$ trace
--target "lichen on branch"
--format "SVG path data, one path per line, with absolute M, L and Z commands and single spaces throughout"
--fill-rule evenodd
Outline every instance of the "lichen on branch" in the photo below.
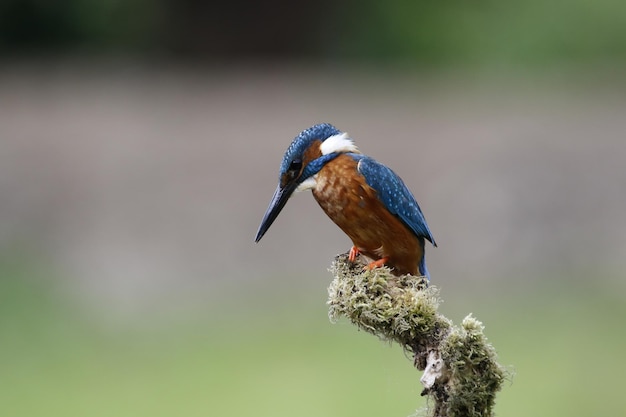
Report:
M 358 260 L 354 263 L 349 262 L 346 254 L 336 256 L 331 268 L 334 279 L 329 287 L 329 316 L 332 322 L 344 316 L 359 328 L 377 336 L 384 340 L 396 342 L 413 355 L 415 368 L 424 371 L 421 381 L 424 386 L 422 394 L 431 396 L 434 401 L 432 412 L 433 417 L 483 417 L 492 416 L 496 393 L 500 388 L 505 376 L 504 370 L 496 361 L 496 353 L 483 334 L 483 325 L 471 315 L 465 318 L 460 327 L 454 326 L 451 321 L 437 312 L 440 302 L 439 291 L 435 286 L 429 285 L 425 278 L 408 275 L 398 277 L 392 274 L 387 267 L 363 270 L 364 263 Z

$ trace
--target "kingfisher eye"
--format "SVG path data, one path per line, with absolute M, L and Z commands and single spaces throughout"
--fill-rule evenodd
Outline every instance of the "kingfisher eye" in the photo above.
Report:
M 290 171 L 296 173 L 300 171 L 302 167 L 302 160 L 298 159 L 294 159 L 291 163 L 288 169 Z

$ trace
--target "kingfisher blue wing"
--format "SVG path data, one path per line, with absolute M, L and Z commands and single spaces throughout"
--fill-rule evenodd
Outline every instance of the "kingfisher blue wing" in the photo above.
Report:
M 377 193 L 380 200 L 391 213 L 395 215 L 400 219 L 419 237 L 423 237 L 430 241 L 434 246 L 437 246 L 423 214 L 417 202 L 412 194 L 398 175 L 386 166 L 367 156 L 354 154 L 354 158 L 358 161 L 357 169 L 364 177 L 368 185 L 372 187 Z

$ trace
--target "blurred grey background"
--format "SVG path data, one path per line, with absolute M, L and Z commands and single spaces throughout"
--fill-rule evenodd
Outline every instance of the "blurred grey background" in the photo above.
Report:
M 455 77 L 326 69 L 312 71 L 306 66 L 277 65 L 235 69 L 161 68 L 135 64 L 107 63 L 71 64 L 65 61 L 33 65 L 12 65 L 2 71 L 0 112 L 2 220 L 0 239 L 4 250 L 30 251 L 53 262 L 79 293 L 114 308 L 135 309 L 158 297 L 198 295 L 221 298 L 221 292 L 232 287 L 281 275 L 289 276 L 290 286 L 323 286 L 331 257 L 350 248 L 350 241 L 325 216 L 308 193 L 294 197 L 264 239 L 254 246 L 253 237 L 276 184 L 278 167 L 284 151 L 299 130 L 326 120 L 349 132 L 362 151 L 393 167 L 403 177 L 420 202 L 440 247 L 427 249 L 434 282 L 449 288 L 524 280 L 532 287 L 544 281 L 543 270 L 578 278 L 623 268 L 626 240 L 622 219 L 626 204 L 626 101 L 619 80 L 600 81 L 592 87 L 566 79 L 506 82 L 481 79 L 465 81 Z
M 68 337 L 54 330 L 89 316 L 87 328 L 103 326 L 116 334 L 136 322 L 138 334 L 166 322 L 184 328 L 197 320 L 209 320 L 186 332 L 166 329 L 162 340 L 181 337 L 190 346 L 203 346 L 207 361 L 218 340 L 230 340 L 215 329 L 245 327 L 236 317 L 257 317 L 256 328 L 280 332 L 280 317 L 310 315 L 321 323 L 317 340 L 337 346 L 325 323 L 325 289 L 331 278 L 327 270 L 334 255 L 349 249 L 351 241 L 324 215 L 308 192 L 293 198 L 259 245 L 252 241 L 274 189 L 283 152 L 298 132 L 318 122 L 330 122 L 349 133 L 363 152 L 392 167 L 415 194 L 440 247 L 426 249 L 432 282 L 443 290 L 444 312 L 457 321 L 472 310 L 487 324 L 487 334 L 501 341 L 505 364 L 512 364 L 520 375 L 507 392 L 501 414 L 520 415 L 538 410 L 520 407 L 527 363 L 541 363 L 542 355 L 515 339 L 539 320 L 552 329 L 571 322 L 571 333 L 546 332 L 540 341 L 561 340 L 566 351 L 580 333 L 593 346 L 622 349 L 625 341 L 587 333 L 611 326 L 601 320 L 623 317 L 626 240 L 626 6 L 616 1 L 550 3 L 532 0 L 507 5 L 494 2 L 320 2 L 220 3 L 193 1 L 61 1 L 53 3 L 6 0 L 0 7 L 0 251 L 4 306 L 2 330 L 13 375 L 30 375 L 20 363 L 47 363 L 50 346 L 69 352 L 79 345 L 97 365 L 106 334 Z M 64 372 L 34 373 L 21 384 L 4 380 L 17 400 L 5 403 L 7 415 L 38 415 L 20 400 L 32 394 L 32 381 L 62 380 L 67 369 L 85 369 L 69 354 L 59 356 Z M 192 397 L 171 395 L 171 415 L 207 415 L 205 392 Z M 118 383 L 128 377 L 143 388 L 166 378 L 138 369 L 102 376 Z M 97 415 L 101 400 L 95 387 L 86 397 L 83 410 L 72 398 L 60 403 L 59 416 L 72 403 L 78 415 Z M 181 365 L 181 381 L 193 374 L 199 388 L 210 386 L 214 368 L 190 370 Z M 584 410 L 585 400 L 574 385 L 561 393 L 574 410 Z M 251 365 L 232 378 L 239 384 L 268 374 Z M 221 375 L 219 386 L 234 388 L 213 398 L 235 403 L 240 391 Z M 114 402 L 115 415 L 156 415 L 149 412 Z M 83 370 L 58 398 L 99 374 Z M 160 396 L 147 387 L 128 404 L 147 404 Z M 133 364 L 136 359 L 123 341 L 113 357 Z M 274 333 L 266 348 L 281 356 L 286 343 Z M 548 393 L 542 404 L 555 415 L 567 414 Z M 314 412 L 339 415 L 355 409 L 327 406 Z M 575 373 L 580 356 L 574 352 L 562 368 Z M 589 409 L 614 412 L 620 405 L 589 403 Z M 551 387 L 575 379 L 556 372 Z M 212 339 L 198 344 L 188 335 L 201 333 Z M 282 389 L 268 383 L 263 399 Z M 520 323 L 501 321 L 504 310 L 509 312 Z M 162 359 L 144 360 L 153 373 Z M 556 322 L 546 318 L 545 311 L 561 311 Z M 590 322 L 581 329 L 572 323 L 586 316 Z M 260 415 L 282 415 L 270 406 Z M 166 346 L 163 357 L 178 357 Z M 285 326 L 297 334 L 307 328 Z M 310 378 L 314 365 L 299 376 Z

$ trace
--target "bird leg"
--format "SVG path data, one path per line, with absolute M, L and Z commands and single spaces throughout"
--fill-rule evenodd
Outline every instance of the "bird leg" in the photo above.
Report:
M 356 246 L 352 246 L 349 252 L 348 260 L 352 263 L 354 263 L 356 260 L 357 256 L 359 256 L 360 252 L 358 248 Z
M 386 263 L 389 259 L 389 257 L 382 257 L 384 258 L 379 259 L 368 264 L 368 265 L 364 267 L 364 270 L 371 270 L 375 268 L 379 268 L 385 265 Z

